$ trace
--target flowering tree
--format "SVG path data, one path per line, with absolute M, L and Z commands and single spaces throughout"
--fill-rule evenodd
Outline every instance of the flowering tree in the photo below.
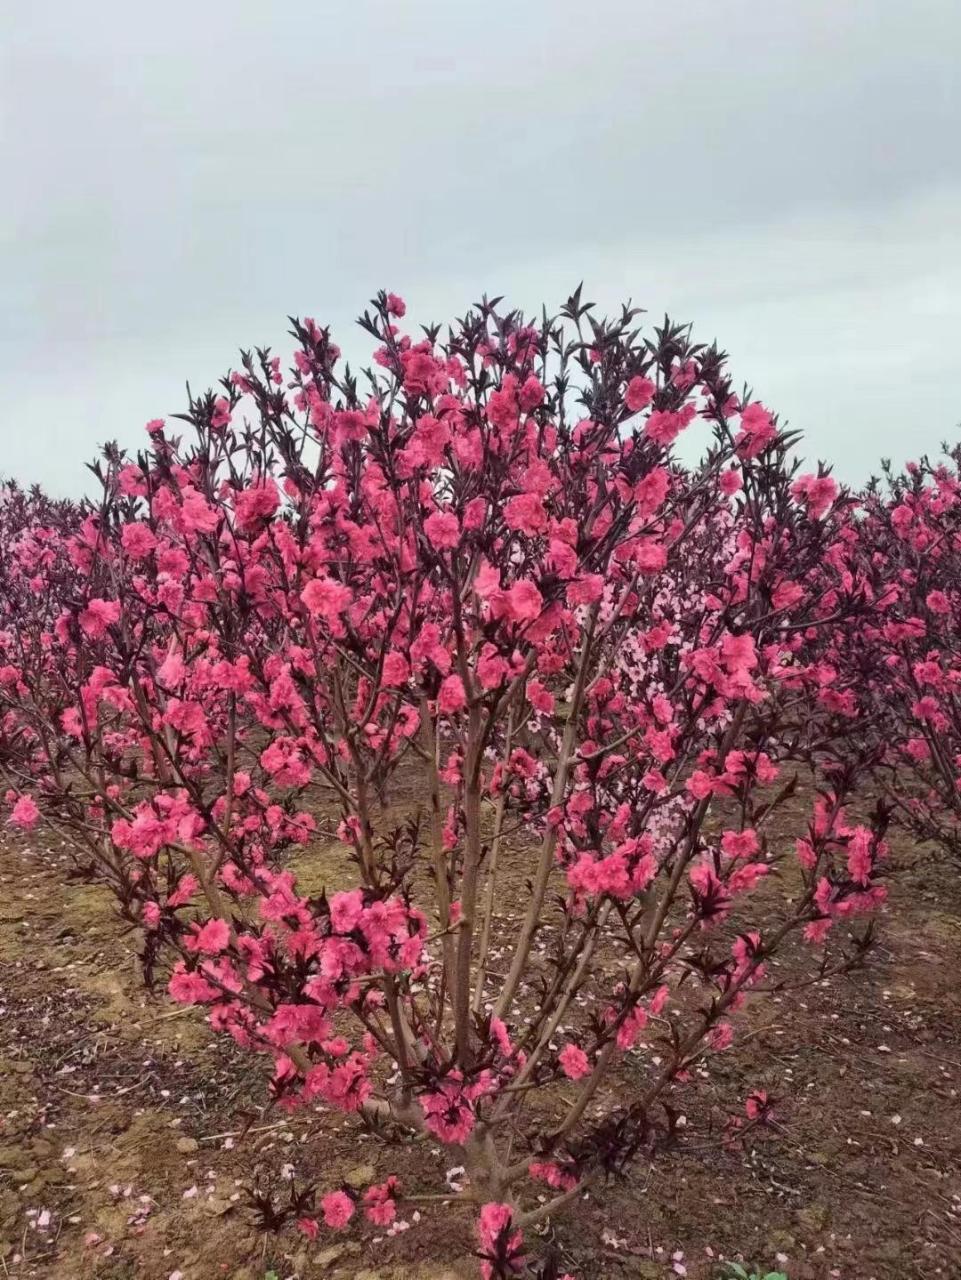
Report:
M 838 643 L 839 668 L 858 699 L 858 732 L 848 739 L 847 752 L 872 763 L 875 782 L 903 823 L 921 839 L 934 841 L 955 860 L 961 857 L 961 712 L 958 702 L 961 674 L 961 450 L 954 449 L 937 465 L 925 459 L 896 475 L 886 463 L 883 482 L 875 480 L 864 495 L 861 518 L 856 526 L 861 575 L 876 603 L 874 613 Z
M 50 657 L 39 649 L 75 589 L 75 574 L 66 549 L 68 540 L 80 526 L 80 510 L 73 502 L 52 500 L 37 487 L 25 490 L 12 481 L 0 481 L 0 633 L 4 638 L 3 649 L 17 648 L 18 666 L 0 666 L 0 681 L 12 690 L 16 683 L 25 689 L 25 680 L 32 678 L 45 688 L 44 672 Z M 11 703 L 0 693 L 0 767 L 13 768 L 17 760 L 29 755 L 36 742 L 36 730 L 11 708 Z M 16 825 L 31 826 L 40 814 L 32 797 L 12 791 L 6 798 L 15 805 L 12 818 Z
M 826 473 L 799 475 L 788 460 L 791 441 L 764 406 L 733 394 L 722 354 L 670 323 L 644 336 L 631 309 L 601 321 L 576 293 L 557 318 L 532 324 L 485 301 L 447 333 L 402 334 L 403 301 L 382 293 L 359 323 L 375 344 L 371 369 L 352 373 L 325 328 L 293 321 L 297 350 L 288 380 L 270 351 L 248 352 L 218 390 L 190 400 L 180 435 L 159 419 L 148 424 L 149 447 L 134 463 L 112 448 L 97 469 L 103 495 L 49 550 L 73 567 L 63 591 L 0 632 L 3 749 L 14 823 L 29 827 L 40 812 L 75 836 L 140 931 L 146 977 L 162 972 L 173 1000 L 203 1006 L 213 1027 L 272 1060 L 272 1092 L 283 1105 L 322 1102 L 429 1133 L 464 1159 L 485 1276 L 509 1277 L 525 1270 L 523 1231 L 658 1140 L 658 1102 L 701 1056 L 731 1044 L 734 1016 L 786 937 L 804 936 L 823 975 L 848 965 L 862 944 L 837 926 L 879 905 L 884 812 L 857 826 L 843 812 L 858 770 L 837 750 L 849 710 L 818 644 L 824 629 L 864 608 L 864 585 L 850 526 L 851 501 Z M 357 886 L 300 893 L 288 854 L 313 847 L 328 822 L 352 852 Z M 793 791 L 790 762 L 815 763 L 826 781 L 791 854 L 769 843 L 770 818 Z M 423 812 L 398 823 L 388 808 L 397 783 L 413 776 L 424 789 Z M 371 1221 L 390 1222 L 401 1190 L 393 1179 L 359 1198 Z M 671 447 L 696 422 L 708 439 L 702 464 L 682 468 Z M 327 1226 L 342 1227 L 355 1212 L 355 1197 L 341 1188 L 321 1201 Z M 3 591 L 28 596 L 29 563 L 7 560 Z M 517 916 L 497 914 L 501 886 L 527 880 Z M 781 903 L 775 925 L 759 925 L 751 907 L 759 889 Z M 547 1203 L 529 1204 L 538 1182 L 555 1189 Z M 653 1035 L 663 1044 L 655 1061 L 637 1045 Z

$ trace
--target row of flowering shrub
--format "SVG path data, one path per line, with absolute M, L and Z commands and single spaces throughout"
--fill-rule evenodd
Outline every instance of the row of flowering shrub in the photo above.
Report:
M 443 335 L 403 333 L 404 302 L 381 293 L 360 322 L 374 346 L 370 368 L 352 372 L 325 328 L 295 321 L 292 369 L 265 349 L 242 354 L 241 367 L 172 421 L 153 420 L 136 461 L 109 447 L 95 469 L 99 497 L 79 508 L 7 487 L 0 498 L 0 759 L 12 823 L 28 829 L 40 818 L 67 836 L 136 929 L 144 973 L 270 1066 L 271 1092 L 284 1107 L 316 1102 L 433 1135 L 467 1168 L 462 1196 L 476 1204 L 483 1275 L 525 1273 L 524 1231 L 659 1142 L 671 1089 L 703 1058 L 732 1044 L 738 1012 L 779 948 L 794 937 L 807 944 L 817 974 L 840 971 L 862 955 L 869 916 L 884 900 L 885 826 L 895 808 L 927 834 L 956 838 L 957 640 L 957 472 L 922 469 L 856 501 L 823 470 L 799 474 L 789 436 L 766 407 L 733 389 L 722 354 L 669 323 L 647 335 L 633 309 L 604 321 L 576 293 L 557 317 L 532 324 L 485 301 Z M 350 884 L 303 893 L 292 870 L 336 834 L 355 862 Z M 803 767 L 818 771 L 812 809 L 787 845 L 769 834 Z M 354 1212 L 354 1194 L 331 1187 L 300 1219 L 307 1234 L 343 1227 Z M 373 1222 L 390 1222 L 403 1190 L 394 1178 L 358 1197 Z M 867 770 L 883 778 L 884 799 L 860 822 L 845 807 Z M 700 464 L 682 467 L 672 445 L 692 429 L 706 439 Z M 420 809 L 392 819 L 391 798 L 416 777 Z M 502 912 L 506 884 L 519 910 Z

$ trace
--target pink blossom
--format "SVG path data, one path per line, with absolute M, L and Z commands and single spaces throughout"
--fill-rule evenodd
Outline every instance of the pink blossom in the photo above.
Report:
M 710 1047 L 716 1051 L 722 1051 L 728 1048 L 733 1042 L 733 1028 L 729 1022 L 722 1022 L 717 1024 L 710 1034 L 709 1039 Z
M 733 858 L 747 858 L 756 855 L 759 849 L 759 844 L 756 831 L 752 828 L 747 828 L 741 831 L 724 831 L 721 840 L 721 846 L 725 854 Z
M 848 846 L 847 865 L 850 876 L 856 883 L 866 887 L 869 883 L 874 864 L 873 841 L 871 832 L 865 826 L 858 826 L 850 836 Z
M 648 574 L 658 573 L 665 568 L 667 561 L 667 552 L 665 546 L 649 538 L 638 542 L 633 550 L 633 560 L 641 572 Z
M 326 1225 L 332 1229 L 339 1230 L 346 1226 L 354 1213 L 355 1207 L 353 1200 L 342 1189 L 326 1194 L 321 1201 L 321 1207 Z
M 555 705 L 554 697 L 541 682 L 535 679 L 530 679 L 527 685 L 527 697 L 532 707 L 543 714 L 549 715 L 553 713 Z
M 628 382 L 625 393 L 625 402 L 629 410 L 634 414 L 646 408 L 653 398 L 655 386 L 651 380 L 645 377 L 635 376 Z
M 331 925 L 336 932 L 346 934 L 352 932 L 360 922 L 363 910 L 363 894 L 361 890 L 357 889 L 349 891 L 340 891 L 331 896 L 330 901 Z
M 442 682 L 438 697 L 438 709 L 445 714 L 453 714 L 464 709 L 467 704 L 467 697 L 462 680 L 458 675 L 451 674 Z
M 558 1060 L 565 1075 L 572 1080 L 576 1080 L 590 1073 L 590 1066 L 587 1056 L 580 1047 L 572 1043 L 568 1043 L 559 1053 Z
M 38 807 L 33 799 L 26 795 L 21 795 L 17 799 L 13 807 L 9 820 L 11 825 L 18 827 L 23 830 L 28 830 L 34 827 L 39 820 L 40 812 Z
M 546 392 L 542 383 L 535 375 L 531 374 L 525 380 L 518 393 L 518 399 L 521 409 L 525 412 L 529 413 L 544 402 Z
M 272 517 L 280 505 L 279 493 L 276 484 L 271 477 L 257 481 L 235 495 L 234 508 L 238 527 L 245 532 L 251 532 L 264 522 Z
M 543 599 L 538 589 L 531 581 L 522 580 L 513 584 L 504 596 L 506 615 L 515 621 L 522 622 L 533 620 L 538 617 L 543 606 Z
M 384 684 L 391 686 L 396 686 L 404 684 L 410 676 L 410 668 L 406 658 L 403 654 L 397 651 L 390 651 L 385 656 L 382 669 Z
M 315 578 L 301 591 L 301 599 L 311 614 L 320 616 L 330 621 L 336 619 L 348 608 L 352 601 L 352 594 L 349 588 L 329 578 Z
M 399 1192 L 400 1185 L 397 1178 L 392 1176 L 383 1183 L 370 1186 L 364 1194 L 363 1198 L 365 1215 L 370 1222 L 380 1226 L 387 1226 L 396 1219 L 396 1198 Z
M 771 413 L 762 404 L 755 402 L 741 409 L 741 428 L 735 439 L 739 456 L 746 460 L 753 458 L 766 449 L 778 437 Z
M 625 1052 L 633 1047 L 647 1023 L 647 1011 L 641 1006 L 637 1005 L 630 1012 L 621 1024 L 617 1032 L 616 1041 L 618 1048 Z
M 172 999 L 179 1004 L 204 1003 L 216 999 L 219 993 L 217 988 L 203 978 L 199 973 L 189 972 L 178 966 L 172 975 L 168 984 L 168 991 Z
M 792 486 L 792 495 L 804 504 L 812 518 L 818 519 L 824 516 L 837 497 L 838 487 L 833 478 L 827 475 L 819 476 L 809 473 L 799 476 Z
M 500 1203 L 487 1203 L 482 1206 L 477 1226 L 477 1233 L 485 1260 L 481 1264 L 481 1274 L 484 1280 L 491 1280 L 494 1275 L 494 1264 L 496 1261 L 498 1275 L 518 1275 L 524 1270 L 523 1239 L 520 1231 L 512 1231 L 513 1211 L 509 1205 Z
M 567 1190 L 576 1185 L 576 1178 L 557 1164 L 550 1162 L 531 1162 L 528 1167 L 528 1173 L 531 1178 L 543 1182 L 559 1190 Z
M 203 926 L 194 926 L 196 931 L 192 938 L 187 941 L 187 948 L 208 954 L 218 954 L 228 947 L 230 936 L 230 929 L 226 921 L 219 919 L 208 920 Z
M 121 535 L 121 541 L 124 549 L 130 557 L 137 560 L 144 559 L 154 551 L 157 545 L 157 539 L 149 525 L 143 522 L 133 522 L 124 526 Z
M 438 549 L 452 548 L 458 545 L 460 538 L 460 528 L 456 515 L 450 512 L 435 511 L 424 522 L 425 533 L 432 546 Z
M 460 1078 L 453 1074 L 444 1079 L 436 1090 L 423 1094 L 419 1100 L 425 1119 L 425 1127 L 444 1142 L 464 1144 L 475 1127 L 476 1120 L 472 1102 Z
M 936 589 L 931 591 L 927 594 L 925 602 L 929 610 L 937 614 L 945 616 L 951 614 L 951 604 L 945 592 Z
M 547 527 L 547 516 L 540 495 L 533 493 L 522 493 L 508 500 L 504 508 L 504 518 L 510 528 L 529 535 L 543 533 Z
M 770 1115 L 771 1111 L 770 1100 L 765 1089 L 755 1089 L 753 1093 L 749 1093 L 744 1104 L 744 1109 L 749 1120 L 758 1120 L 763 1119 Z
M 566 594 L 568 602 L 573 606 L 591 604 L 600 599 L 603 593 L 605 583 L 602 574 L 586 574 L 568 584 Z
M 213 429 L 222 429 L 230 423 L 231 418 L 230 405 L 228 400 L 221 396 L 215 401 L 210 421 L 210 424 Z
M 110 601 L 98 598 L 92 598 L 88 603 L 86 607 L 81 613 L 79 618 L 80 624 L 85 633 L 93 639 L 100 639 L 104 637 L 109 626 L 118 622 L 120 618 L 121 608 L 120 602 L 115 600 Z

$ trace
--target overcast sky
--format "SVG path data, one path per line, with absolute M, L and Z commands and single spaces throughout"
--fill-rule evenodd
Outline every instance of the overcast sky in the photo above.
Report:
M 234 361 L 238 346 L 283 343 L 288 312 L 334 324 L 347 351 L 357 344 L 344 331 L 380 285 L 404 294 L 414 321 L 448 320 L 487 290 L 526 308 L 559 303 L 582 277 L 589 295 L 609 306 L 629 296 L 658 316 L 667 310 L 731 352 L 733 373 L 806 435 L 808 455 L 831 457 L 843 478 L 860 482 L 885 452 L 900 460 L 933 449 L 961 423 L 961 7 L 956 0 L 644 0 L 492 0 L 476 5 L 453 0 L 257 0 L 165 0 L 159 5 L 42 0 L 1 6 L 0 28 L 2 255 L 0 472 L 68 494 L 84 489 L 83 464 L 105 438 L 139 446 L 146 419 L 183 408 L 183 381 L 206 388 Z

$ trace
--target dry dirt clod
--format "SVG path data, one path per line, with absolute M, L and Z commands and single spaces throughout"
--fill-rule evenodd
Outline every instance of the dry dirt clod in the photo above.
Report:
M 28 1060 L 24 1059 L 8 1059 L 0 1062 L 0 1070 L 12 1072 L 16 1074 L 25 1076 L 33 1073 L 34 1069 L 34 1064 Z
M 313 1260 L 315 1265 L 323 1269 L 328 1269 L 345 1256 L 346 1251 L 344 1245 L 332 1245 L 322 1250 Z
M 376 1172 L 373 1164 L 366 1163 L 357 1166 L 348 1171 L 344 1177 L 344 1182 L 353 1189 L 359 1189 L 365 1187 L 375 1180 Z
M 213 1217 L 217 1217 L 224 1216 L 236 1207 L 236 1203 L 222 1197 L 214 1195 L 203 1202 L 203 1209 L 206 1214 Z
M 815 1202 L 799 1210 L 796 1215 L 799 1223 L 807 1230 L 814 1234 L 822 1232 L 830 1221 L 830 1209 L 822 1203 Z

